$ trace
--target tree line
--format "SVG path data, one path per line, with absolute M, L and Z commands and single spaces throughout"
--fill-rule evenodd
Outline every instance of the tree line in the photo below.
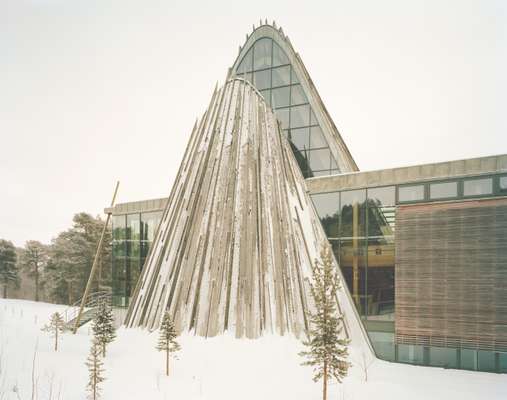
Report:
M 28 277 L 34 284 L 32 299 L 36 301 L 42 300 L 62 304 L 72 304 L 81 298 L 89 276 L 97 246 L 105 222 L 99 217 L 94 217 L 86 213 L 78 213 L 73 218 L 73 222 L 70 228 L 60 233 L 47 245 L 34 240 L 28 240 L 23 248 L 16 248 L 11 241 L 0 239 L 0 284 L 4 298 L 8 298 L 10 290 L 20 287 L 22 276 Z M 111 244 L 112 240 L 111 229 L 108 227 L 101 251 L 99 263 L 99 272 L 94 283 L 96 288 L 102 290 L 111 287 Z

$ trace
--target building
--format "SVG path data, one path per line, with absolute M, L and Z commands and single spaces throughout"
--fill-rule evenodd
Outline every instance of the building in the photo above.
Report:
M 300 58 L 281 29 L 265 24 L 255 29 L 241 49 L 229 75 L 246 79 L 257 88 L 274 111 L 287 138 L 306 183 L 307 188 L 356 307 L 377 356 L 385 360 L 416 364 L 495 372 L 507 372 L 507 155 L 365 172 L 360 172 L 321 100 Z M 118 205 L 108 211 L 113 213 L 113 292 L 116 306 L 127 306 L 168 199 L 158 199 Z

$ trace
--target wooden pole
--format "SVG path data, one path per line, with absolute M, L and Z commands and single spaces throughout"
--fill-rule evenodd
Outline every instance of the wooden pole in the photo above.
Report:
M 102 243 L 111 217 L 111 213 L 108 213 L 101 235 L 97 248 L 90 274 L 81 303 L 80 309 L 77 316 L 74 327 L 73 333 L 76 334 L 82 314 L 92 283 L 98 264 L 98 261 L 100 257 L 100 252 L 102 247 Z M 117 181 L 110 208 L 114 206 L 114 205 L 120 182 Z

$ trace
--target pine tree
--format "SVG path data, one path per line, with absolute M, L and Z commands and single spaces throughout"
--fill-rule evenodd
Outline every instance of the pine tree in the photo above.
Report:
M 302 365 L 314 366 L 314 381 L 323 380 L 323 400 L 327 400 L 327 385 L 330 378 L 334 378 L 339 382 L 346 376 L 350 363 L 346 361 L 348 339 L 340 339 L 341 327 L 341 318 L 338 314 L 336 304 L 337 298 L 336 294 L 339 284 L 337 273 L 333 264 L 330 250 L 328 246 L 324 245 L 320 254 L 322 262 L 316 260 L 313 269 L 313 281 L 311 285 L 311 294 L 316 308 L 310 315 L 309 339 L 303 343 L 309 350 L 301 352 L 299 355 L 308 359 Z
M 169 361 L 170 353 L 178 351 L 181 347 L 176 341 L 177 334 L 174 325 L 170 316 L 169 312 L 166 312 L 163 317 L 162 323 L 159 332 L 159 340 L 156 349 L 159 351 L 166 351 L 166 375 L 169 376 Z
M 100 304 L 96 314 L 94 318 L 92 327 L 95 339 L 96 339 L 102 350 L 102 356 L 105 357 L 106 353 L 106 346 L 114 340 L 116 336 L 114 324 L 114 320 L 111 307 L 110 307 L 104 302 Z
M 100 385 L 105 379 L 103 376 L 104 369 L 103 368 L 103 363 L 101 359 L 101 344 L 95 339 L 94 339 L 91 346 L 90 353 L 85 364 L 88 368 L 89 374 L 89 380 L 87 386 L 87 391 L 89 392 L 88 399 L 93 400 L 97 400 L 100 398 L 100 394 L 101 390 Z
M 34 297 L 35 301 L 39 301 L 40 287 L 40 277 L 48 260 L 47 250 L 47 246 L 37 241 L 26 241 L 25 247 L 21 250 L 18 262 L 21 268 L 27 271 L 35 280 L 35 290 Z
M 17 260 L 17 255 L 16 250 L 12 242 L 1 239 L 0 242 L 0 282 L 3 286 L 3 297 L 7 299 L 7 290 L 10 285 L 19 286 L 19 278 L 18 269 L 16 264 Z
M 46 332 L 49 332 L 51 336 L 55 338 L 54 347 L 55 351 L 59 350 L 58 349 L 58 343 L 59 333 L 64 332 L 64 321 L 61 315 L 57 311 L 51 315 L 49 324 L 47 324 L 41 329 Z

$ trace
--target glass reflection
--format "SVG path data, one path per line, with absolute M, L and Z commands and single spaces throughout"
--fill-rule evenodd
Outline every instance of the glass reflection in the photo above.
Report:
M 273 68 L 272 71 L 272 85 L 273 87 L 282 86 L 286 86 L 290 84 L 290 79 L 291 67 L 289 66 L 282 66 L 284 67 Z
M 333 192 L 331 193 L 325 193 L 312 195 L 311 197 L 320 220 L 328 238 L 334 238 L 339 237 L 339 225 L 340 203 L 340 192 Z M 336 253 L 336 257 L 338 260 L 338 256 Z
M 340 231 L 341 237 L 364 237 L 366 233 L 366 190 L 361 190 L 345 191 L 341 193 L 341 227 Z
M 255 44 L 254 49 L 254 63 L 253 61 L 254 70 L 271 67 L 272 42 L 272 40 L 267 38 L 263 38 L 258 40 Z

